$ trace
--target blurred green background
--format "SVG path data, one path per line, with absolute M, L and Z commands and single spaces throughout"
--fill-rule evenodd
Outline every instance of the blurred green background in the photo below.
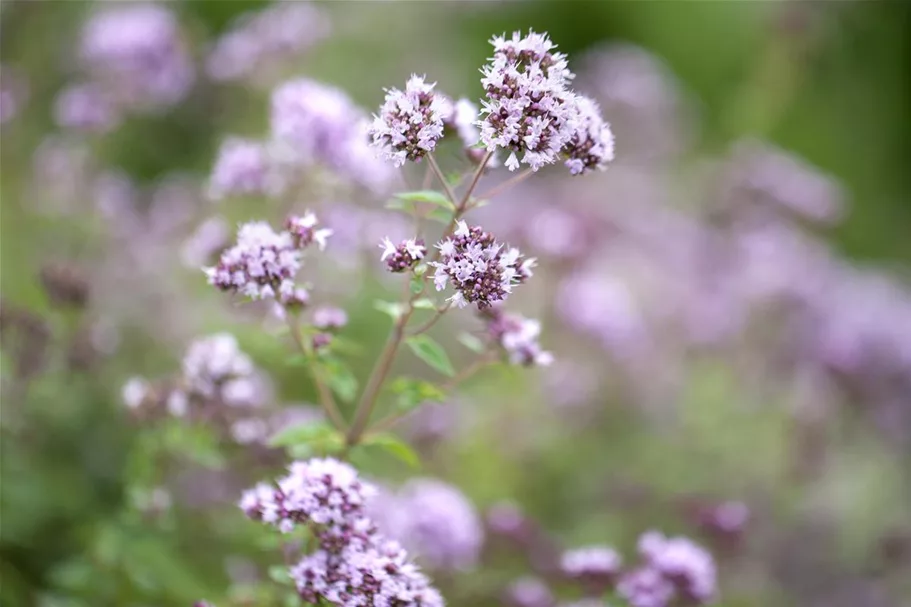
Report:
M 135 474 L 179 478 L 185 461 L 148 462 L 153 448 L 123 412 L 119 387 L 134 373 L 153 377 L 175 367 L 181 354 L 145 328 L 141 317 L 156 310 L 147 300 L 125 326 L 116 356 L 81 363 L 78 357 L 85 319 L 80 312 L 54 306 L 41 286 L 40 269 L 50 259 L 64 258 L 101 266 L 106 252 L 96 241 L 97 221 L 91 217 L 50 217 L 38 212 L 29 189 L 33 152 L 52 127 L 53 96 L 68 80 L 68 59 L 90 2 L 4 0 L 0 25 L 0 61 L 28 75 L 28 103 L 0 134 L 0 288 L 5 310 L 23 310 L 45 322 L 4 326 L 2 416 L 0 596 L 3 605 L 190 605 L 196 598 L 224 599 L 229 582 L 224 556 L 236 554 L 274 565 L 275 549 L 232 506 L 236 493 L 219 505 L 175 508 L 164 520 L 148 521 L 127 507 Z M 699 118 L 692 156 L 719 154 L 744 134 L 771 140 L 838 178 L 851 200 L 847 219 L 825 235 L 844 255 L 906 272 L 911 261 L 911 95 L 909 33 L 911 2 L 581 2 L 556 0 L 487 2 L 334 2 L 322 4 L 333 24 L 333 35 L 306 56 L 294 72 L 337 85 L 367 109 L 378 106 L 384 86 L 400 85 L 410 72 L 427 73 L 453 94 L 480 97 L 477 69 L 489 54 L 489 36 L 515 30 L 546 31 L 571 59 L 602 42 L 633 42 L 664 60 L 696 104 Z M 909 525 L 909 454 L 892 449 L 860 417 L 848 414 L 827 428 L 834 455 L 826 474 L 808 483 L 791 478 L 788 460 L 795 430 L 782 406 L 730 407 L 730 402 L 751 400 L 724 364 L 711 359 L 693 367 L 680 407 L 683 425 L 670 435 L 654 429 L 606 396 L 598 424 L 560 424 L 560 416 L 525 394 L 522 374 L 496 380 L 484 374 L 470 389 L 482 412 L 471 434 L 436 451 L 425 469 L 458 485 L 482 508 L 509 497 L 568 543 L 604 542 L 630 549 L 640 531 L 651 526 L 688 533 L 690 528 L 672 503 L 679 494 L 746 499 L 758 518 L 745 555 L 721 561 L 725 605 L 907 605 L 911 560 L 890 569 L 883 564 L 882 538 Z M 120 129 L 92 144 L 100 164 L 123 169 L 140 185 L 177 170 L 206 175 L 224 133 L 259 134 L 266 128 L 268 93 L 200 87 L 190 100 L 160 117 L 132 118 Z M 225 313 L 194 310 L 195 331 L 231 330 L 289 400 L 310 398 L 308 382 L 284 364 L 282 345 L 249 324 L 233 326 Z M 265 2 L 214 1 L 172 2 L 198 54 L 240 14 Z M 496 604 L 501 586 L 524 571 L 520 559 L 503 557 L 474 576 L 448 581 L 443 588 L 453 605 Z M 370 306 L 377 286 L 371 282 L 349 306 L 352 334 L 376 351 L 386 330 Z M 28 346 L 42 351 L 44 366 L 23 390 L 14 379 Z M 199 296 L 198 309 L 215 300 L 195 276 L 167 282 L 167 288 Z M 197 462 L 216 457 L 206 436 L 183 438 L 198 446 Z M 229 449 L 228 464 L 243 467 L 243 452 Z M 359 375 L 370 367 L 368 355 L 356 364 Z

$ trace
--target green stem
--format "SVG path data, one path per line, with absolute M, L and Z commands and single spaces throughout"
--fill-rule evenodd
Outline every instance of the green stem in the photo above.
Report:
M 328 386 L 324 383 L 312 361 L 312 353 L 303 340 L 296 316 L 286 309 L 285 314 L 289 327 L 290 332 L 301 354 L 308 358 L 307 367 L 318 392 L 320 404 L 329 418 L 339 431 L 345 431 L 346 424 Z
M 533 169 L 527 169 L 501 183 L 480 195 L 478 198 L 483 199 L 490 199 L 522 181 L 534 173 Z
M 427 154 L 426 158 L 428 159 L 429 166 L 441 184 L 447 196 L 454 206 L 458 204 L 458 200 L 454 192 L 449 184 L 432 154 Z
M 449 302 L 442 308 L 436 309 L 434 315 L 422 325 L 413 330 L 410 334 L 412 336 L 421 334 L 425 332 L 435 325 L 441 318 L 451 307 L 451 302 Z
M 375 407 L 378 396 L 391 368 L 399 347 L 406 335 L 406 327 L 415 309 L 414 302 L 422 295 L 423 289 L 419 293 L 404 297 L 406 304 L 405 309 L 397 319 L 372 371 L 357 407 L 354 420 L 346 436 L 346 448 L 349 449 L 358 444 L 368 427 L 370 418 Z M 468 188 L 459 202 L 431 153 L 427 155 L 429 166 L 442 185 L 447 195 L 455 206 L 453 216 L 443 235 L 444 239 L 451 234 L 458 220 L 467 209 L 468 202 L 492 154 L 488 152 L 478 166 Z M 405 283 L 405 294 L 409 293 L 409 284 Z M 439 260 L 439 249 L 432 260 Z

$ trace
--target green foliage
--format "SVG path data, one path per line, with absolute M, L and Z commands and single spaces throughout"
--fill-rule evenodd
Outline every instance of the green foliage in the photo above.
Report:
M 443 347 L 430 337 L 423 334 L 410 337 L 405 341 L 415 355 L 437 371 L 445 375 L 451 376 L 455 376 L 455 371 Z
M 423 191 L 409 192 L 396 194 L 397 198 L 403 201 L 414 203 L 424 203 L 433 205 L 445 209 L 454 210 L 455 208 L 451 200 L 445 195 L 439 192 L 432 190 L 421 190 Z
M 403 304 L 397 302 L 393 302 L 382 300 L 376 300 L 374 303 L 374 308 L 383 313 L 386 314 L 394 321 L 398 320 L 404 312 L 405 308 Z
M 446 398 L 446 393 L 436 385 L 426 381 L 405 377 L 399 377 L 392 381 L 389 387 L 390 391 L 396 396 L 395 406 L 397 411 L 401 413 L 408 413 L 423 403 L 428 402 L 441 402 Z
M 363 447 L 368 449 L 373 448 L 377 448 L 383 452 L 388 454 L 412 468 L 416 468 L 420 467 L 420 458 L 413 448 L 401 439 L 391 434 L 384 433 L 380 434 L 368 434 L 362 443 Z
M 346 402 L 351 402 L 356 398 L 359 384 L 357 378 L 349 366 L 339 358 L 329 355 L 318 357 L 314 362 L 318 369 L 318 373 L 323 377 L 328 384 L 331 390 L 342 400 Z

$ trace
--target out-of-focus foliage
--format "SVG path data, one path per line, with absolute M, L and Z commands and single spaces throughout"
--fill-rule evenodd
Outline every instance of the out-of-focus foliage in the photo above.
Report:
M 883 322 L 884 311 L 845 286 L 854 261 L 891 271 L 907 293 L 911 223 L 908 4 L 860 2 L 341 2 L 321 4 L 332 32 L 260 83 L 210 82 L 203 67 L 208 51 L 241 13 L 268 5 L 251 1 L 171 2 L 197 76 L 185 99 L 160 112 L 129 114 L 118 128 L 100 136 L 53 140 L 55 96 L 80 77 L 76 49 L 83 20 L 109 3 L 4 1 L 0 13 L 0 89 L 12 91 L 17 109 L 0 130 L 0 319 L 2 323 L 2 401 L 0 409 L 0 603 L 11 606 L 187 605 L 204 598 L 220 605 L 283 605 L 288 599 L 280 582 L 270 594 L 254 582 L 282 576 L 282 545 L 235 507 L 242 490 L 280 471 L 285 462 L 275 446 L 238 444 L 236 420 L 145 419 L 123 405 L 121 388 L 131 377 L 170 378 L 194 338 L 228 330 L 267 378 L 269 407 L 307 417 L 317 395 L 299 361 L 289 360 L 287 336 L 257 308 L 234 307 L 211 291 L 185 243 L 206 217 L 222 215 L 229 242 L 237 221 L 280 221 L 287 211 L 253 197 L 212 208 L 203 193 L 220 142 L 228 133 L 258 138 L 267 130 L 270 86 L 299 75 L 337 86 L 370 112 L 381 105 L 383 87 L 400 86 L 413 71 L 438 81 L 445 91 L 475 99 L 482 95 L 477 69 L 489 54 L 489 36 L 517 30 L 547 31 L 589 88 L 608 87 L 603 114 L 615 125 L 618 165 L 592 186 L 578 185 L 546 169 L 476 216 L 501 225 L 544 261 L 540 281 L 515 298 L 544 321 L 544 343 L 558 361 L 547 371 L 511 370 L 505 379 L 481 371 L 451 403 L 423 408 L 399 430 L 422 456 L 420 475 L 440 477 L 462 490 L 480 512 L 490 512 L 482 566 L 433 576 L 450 605 L 505 605 L 510 584 L 523 575 L 553 573 L 556 546 L 609 544 L 628 556 L 646 529 L 697 537 L 716 553 L 723 606 L 806 605 L 893 607 L 911 599 L 911 390 L 892 370 L 911 349 L 887 353 L 874 369 L 819 371 L 789 346 L 812 322 L 773 306 L 722 347 L 692 345 L 669 318 L 695 289 L 673 263 L 699 254 L 675 243 L 704 242 L 677 219 L 713 225 L 718 182 L 745 136 L 772 142 L 829 175 L 844 206 L 842 221 L 808 229 L 839 268 L 813 297 L 843 301 L 844 321 L 823 325 L 836 342 L 835 328 Z M 345 415 L 390 327 L 383 304 L 398 286 L 381 274 L 377 242 L 403 226 L 382 213 L 389 197 L 339 199 L 338 190 L 314 177 L 297 202 L 356 225 L 348 249 L 331 248 L 314 265 L 323 302 L 343 306 L 351 317 L 336 341 L 344 360 L 326 360 Z M 406 377 L 382 396 L 402 411 L 438 397 L 433 381 L 471 361 L 475 324 L 454 319 L 450 331 L 412 342 L 396 365 Z M 356 463 L 393 486 L 415 474 L 411 449 L 391 435 L 379 435 Z M 790 252 L 788 236 L 757 248 L 772 249 L 771 275 L 814 285 L 822 267 L 802 244 Z M 544 536 L 545 555 L 517 547 L 494 524 L 508 501 Z M 638 308 L 625 287 L 558 299 L 569 279 L 584 271 L 596 278 L 622 278 L 652 300 Z M 722 302 L 703 296 L 688 313 L 710 333 L 733 318 Z M 712 516 L 722 504 L 737 502 L 749 506 L 749 524 L 731 533 Z M 585 225 L 557 249 L 562 207 Z M 593 77 L 598 52 L 611 52 L 615 71 Z M 705 249 L 711 269 L 727 261 L 711 241 Z M 574 598 L 555 574 L 547 580 L 564 599 Z M 787 174 L 772 172 L 773 187 L 787 187 Z M 463 161 L 454 149 L 443 152 L 453 165 Z M 407 176 L 418 191 L 422 171 Z

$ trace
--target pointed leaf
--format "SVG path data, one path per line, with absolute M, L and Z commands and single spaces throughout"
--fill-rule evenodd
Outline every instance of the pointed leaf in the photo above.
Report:
M 455 208 L 451 200 L 445 194 L 432 190 L 422 190 L 420 191 L 400 193 L 395 195 L 398 199 L 410 202 L 417 203 L 427 203 L 445 209 L 453 209 Z
M 391 383 L 390 389 L 396 396 L 396 409 L 403 414 L 409 412 L 426 402 L 441 402 L 445 400 L 446 394 L 441 388 L 429 382 L 407 377 L 398 377 Z
M 388 453 L 413 468 L 420 468 L 420 458 L 411 446 L 392 434 L 385 433 L 366 437 L 364 445 L 370 447 L 377 447 Z
M 435 340 L 426 335 L 422 334 L 411 337 L 407 339 L 407 343 L 415 355 L 437 371 L 448 376 L 452 376 L 456 373 L 445 351 Z
M 432 310 L 436 310 L 437 308 L 435 303 L 431 299 L 427 298 L 422 298 L 413 302 L 412 306 L 417 309 Z
M 478 353 L 484 353 L 487 348 L 486 344 L 481 339 L 476 336 L 466 332 L 462 332 L 458 337 L 459 342 L 472 351 Z
M 404 307 L 401 303 L 385 301 L 386 300 L 376 300 L 374 303 L 374 308 L 390 316 L 394 320 L 398 320 L 404 311 Z

